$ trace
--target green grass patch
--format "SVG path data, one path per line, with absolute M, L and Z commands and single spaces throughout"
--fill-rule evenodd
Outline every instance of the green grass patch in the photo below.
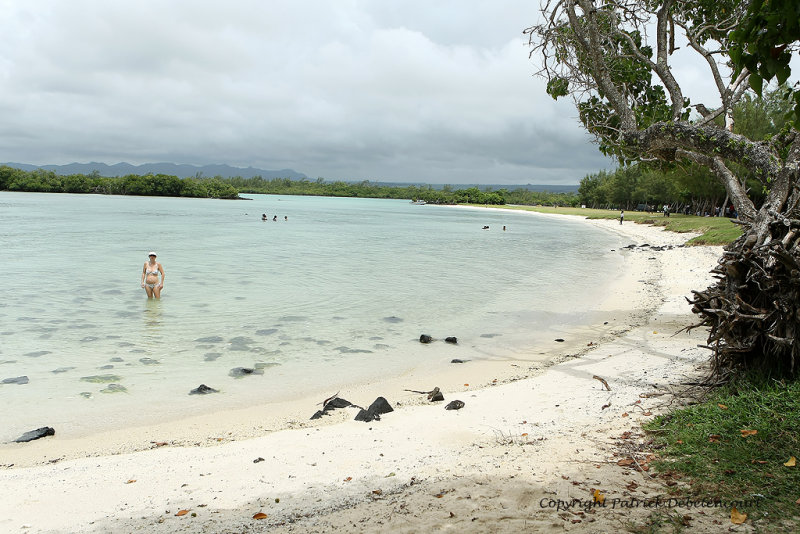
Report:
M 625 215 L 625 223 L 630 222 L 663 226 L 669 231 L 680 233 L 697 233 L 702 234 L 688 241 L 688 245 L 727 245 L 742 235 L 741 228 L 725 217 L 700 217 L 692 215 L 673 214 L 669 217 L 664 217 L 663 214 L 629 211 Z M 543 213 L 580 216 L 590 219 L 618 219 L 621 212 L 614 210 L 603 210 L 584 208 L 537 206 L 492 206 L 506 209 L 528 211 Z
M 791 467 L 792 458 L 800 457 L 800 381 L 786 383 L 757 377 L 745 377 L 715 391 L 704 402 L 657 418 L 644 427 L 653 435 L 655 446 L 663 446 L 659 459 L 650 465 L 658 472 L 680 472 L 689 483 L 690 496 L 697 499 L 718 499 L 726 501 L 750 501 L 737 510 L 748 515 L 748 522 L 763 532 L 797 532 L 800 527 L 800 463 Z M 676 491 L 685 497 L 687 489 L 682 488 Z

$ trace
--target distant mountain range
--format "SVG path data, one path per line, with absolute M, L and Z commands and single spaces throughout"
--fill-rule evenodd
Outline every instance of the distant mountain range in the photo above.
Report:
M 235 167 L 223 164 L 199 166 L 185 164 L 163 163 L 149 163 L 138 165 L 119 163 L 112 165 L 97 162 L 85 163 L 74 163 L 63 165 L 35 165 L 9 162 L 0 164 L 27 171 L 42 169 L 54 172 L 59 175 L 82 174 L 87 175 L 96 171 L 103 177 L 117 177 L 131 174 L 144 175 L 149 173 L 177 176 L 181 178 L 201 176 L 208 178 L 218 176 L 225 178 L 237 177 L 248 178 L 259 176 L 267 180 L 275 178 L 288 178 L 292 180 L 308 179 L 307 176 L 291 169 L 275 170 L 267 170 L 250 167 L 244 168 Z M 510 190 L 525 189 L 538 192 L 571 193 L 578 191 L 578 185 L 515 184 L 511 185 L 493 184 L 448 184 L 454 189 L 463 189 L 475 187 L 481 190 L 494 190 L 505 189 Z M 420 182 L 385 182 L 375 181 L 377 185 L 393 187 L 405 187 L 413 185 L 441 190 L 447 185 L 443 184 L 428 184 Z
M 226 164 L 198 166 L 185 164 L 163 163 L 149 163 L 138 165 L 134 165 L 127 163 L 118 163 L 110 166 L 104 163 L 92 162 L 90 163 L 74 163 L 63 165 L 36 165 L 16 163 L 4 163 L 0 164 L 27 171 L 42 169 L 52 171 L 60 175 L 83 174 L 87 175 L 97 171 L 101 176 L 108 177 L 123 176 L 131 174 L 139 175 L 154 174 L 162 174 L 176 176 L 181 178 L 201 176 L 206 178 L 218 176 L 226 178 L 236 177 L 249 178 L 260 176 L 265 179 L 284 178 L 299 180 L 308 177 L 291 169 L 275 170 L 265 170 L 251 167 L 243 168 L 233 167 Z

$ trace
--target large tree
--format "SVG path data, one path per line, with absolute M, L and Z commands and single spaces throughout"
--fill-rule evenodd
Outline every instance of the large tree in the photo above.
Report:
M 709 347 L 713 349 L 715 369 L 722 373 L 736 368 L 758 366 L 794 375 L 800 362 L 800 345 L 794 341 L 800 330 L 800 137 L 791 123 L 767 141 L 749 138 L 734 131 L 734 110 L 752 84 L 760 94 L 761 80 L 776 77 L 781 83 L 789 77 L 788 58 L 798 49 L 797 19 L 780 27 L 782 31 L 758 31 L 757 17 L 769 16 L 773 24 L 798 4 L 795 0 L 770 2 L 730 0 L 543 0 L 541 23 L 527 29 L 534 58 L 539 62 L 539 74 L 547 80 L 547 90 L 553 97 L 572 96 L 583 124 L 596 138 L 602 151 L 625 162 L 656 160 L 671 162 L 690 162 L 707 167 L 725 188 L 744 230 L 743 237 L 728 247 L 715 272 L 718 282 L 706 290 L 694 292 L 693 309 L 700 316 L 700 324 L 709 327 Z M 694 53 L 707 68 L 707 76 L 715 89 L 714 102 L 690 102 L 689 86 L 679 84 L 672 65 L 680 54 Z M 762 189 L 758 198 L 750 193 L 742 173 L 757 177 Z M 759 71 L 753 75 L 747 65 Z

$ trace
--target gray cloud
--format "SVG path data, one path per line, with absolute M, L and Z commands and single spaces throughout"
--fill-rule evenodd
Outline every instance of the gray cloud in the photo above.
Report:
M 0 8 L 0 160 L 42 164 L 90 161 L 142 163 L 156 161 L 198 164 L 218 163 L 274 169 L 291 168 L 314 177 L 350 180 L 417 181 L 432 183 L 577 183 L 584 174 L 613 165 L 590 142 L 569 102 L 555 102 L 546 95 L 542 81 L 534 77 L 522 31 L 536 19 L 536 4 L 522 0 L 425 2 L 404 0 L 368 1 L 176 1 L 6 0 Z

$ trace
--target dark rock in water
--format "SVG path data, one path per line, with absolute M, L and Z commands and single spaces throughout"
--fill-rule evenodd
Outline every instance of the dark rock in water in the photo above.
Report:
M 460 364 L 465 363 L 469 360 L 456 359 L 452 359 L 451 362 L 451 363 L 456 364 Z
M 122 378 L 117 375 L 108 374 L 104 375 L 95 375 L 83 377 L 80 378 L 81 381 L 93 383 L 108 383 L 120 381 Z
M 310 420 L 314 420 L 322 418 L 323 415 L 326 415 L 326 412 L 322 410 L 318 410 L 315 414 L 311 416 Z
M 350 354 L 367 353 L 371 353 L 374 351 L 363 349 L 355 349 L 345 346 L 341 346 L 334 349 L 338 351 L 343 354 Z
M 462 401 L 458 400 L 453 400 L 445 406 L 446 411 L 447 410 L 458 410 L 464 407 L 465 405 L 466 404 Z
M 52 373 L 58 374 L 62 373 L 67 372 L 76 368 L 77 367 L 62 367 L 52 371 Z
M 223 338 L 219 336 L 208 336 L 210 337 L 205 337 L 196 339 L 194 340 L 195 342 L 204 343 L 219 343 L 224 341 L 224 338 Z
M 2 380 L 2 384 L 17 384 L 21 385 L 29 383 L 29 378 L 26 376 L 18 376 L 20 377 L 8 378 Z
M 51 351 L 45 350 L 39 350 L 41 351 L 36 351 L 30 352 L 23 354 L 24 356 L 31 357 L 39 357 L 51 353 Z
M 457 338 L 453 336 L 451 336 L 445 338 L 445 342 L 453 344 L 457 344 Z
M 261 329 L 256 331 L 255 334 L 263 336 L 270 335 L 277 332 L 279 330 L 276 328 L 270 328 L 268 329 Z
M 433 339 L 430 335 L 424 334 L 422 334 L 419 339 L 420 342 L 425 344 L 430 343 L 434 340 Z
M 216 393 L 219 391 L 212 388 L 205 385 L 206 384 L 202 384 L 189 392 L 190 395 L 199 394 L 203 395 L 212 393 Z
M 565 340 L 561 338 L 558 338 L 554 340 L 557 342 L 564 342 Z
M 257 369 L 249 368 L 237 367 L 229 370 L 229 376 L 236 378 L 240 378 L 245 376 L 257 374 L 258 375 L 263 375 L 264 373 L 263 369 Z
M 24 433 L 22 436 L 14 441 L 18 443 L 23 443 L 28 442 L 42 438 L 47 436 L 51 436 L 55 435 L 55 430 L 50 427 L 41 427 L 41 428 Z

